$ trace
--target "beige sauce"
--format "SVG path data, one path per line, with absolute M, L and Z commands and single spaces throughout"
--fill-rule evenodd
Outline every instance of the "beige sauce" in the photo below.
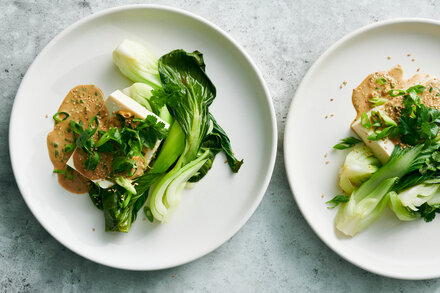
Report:
M 391 118 L 397 122 L 399 114 L 398 110 L 402 105 L 403 96 L 392 97 L 388 93 L 391 89 L 400 90 L 405 90 L 412 86 L 421 84 L 425 86 L 426 90 L 420 95 L 422 103 L 430 107 L 438 108 L 440 103 L 439 97 L 438 96 L 440 84 L 437 78 L 432 78 L 427 74 L 417 74 L 407 80 L 403 80 L 403 70 L 400 65 L 399 65 L 388 71 L 377 72 L 369 75 L 364 80 L 358 87 L 353 90 L 352 101 L 357 113 L 356 119 L 359 119 L 362 113 L 370 111 L 373 107 L 371 102 L 369 100 L 376 96 L 380 98 L 385 98 L 390 100 L 384 104 L 384 109 Z M 382 85 L 376 81 L 380 78 L 386 79 L 386 83 Z M 431 86 L 433 89 L 430 91 Z
M 403 70 L 400 65 L 399 65 L 388 71 L 377 72 L 367 76 L 358 87 L 353 90 L 352 101 L 357 113 L 356 121 L 360 118 L 362 113 L 370 111 L 373 107 L 371 102 L 369 100 L 376 96 L 380 98 L 385 98 L 389 101 L 383 104 L 383 108 L 387 115 L 396 122 L 398 122 L 402 106 L 403 96 L 392 97 L 387 93 L 392 89 L 405 91 L 410 87 L 417 85 L 424 85 L 427 89 L 421 94 L 419 94 L 422 103 L 429 107 L 440 109 L 440 83 L 437 78 L 433 78 L 428 74 L 417 74 L 406 80 L 403 79 Z M 382 85 L 376 81 L 380 78 L 386 79 L 386 83 Z M 396 144 L 400 144 L 400 140 L 392 139 L 392 142 Z
M 67 170 L 67 162 L 72 155 L 75 170 L 69 168 L 73 175 L 73 179 L 69 179 L 63 174 L 58 174 L 58 180 L 61 186 L 67 190 L 76 193 L 83 193 L 88 191 L 90 180 L 106 179 L 110 175 L 114 156 L 112 153 L 99 153 L 100 160 L 95 170 L 89 170 L 84 166 L 88 156 L 83 150 L 77 148 L 73 151 L 67 152 L 63 151 L 68 144 L 74 144 L 75 137 L 72 132 L 69 121 L 82 122 L 84 129 L 87 129 L 89 121 L 96 115 L 99 122 L 98 130 L 94 136 L 96 142 L 98 138 L 98 132 L 99 130 L 106 131 L 111 127 L 116 127 L 120 129 L 122 126 L 119 119 L 110 118 L 108 111 L 104 104 L 104 99 L 102 91 L 94 85 L 80 85 L 70 90 L 57 112 L 69 112 L 69 116 L 66 120 L 59 122 L 55 121 L 54 131 L 50 132 L 47 138 L 48 149 L 50 157 L 55 169 Z M 144 158 L 139 156 L 131 158 L 136 162 L 137 168 L 134 173 L 130 178 L 134 178 L 142 175 L 148 168 Z M 126 118 L 125 123 L 132 124 L 132 113 L 119 111 L 118 114 Z M 114 174 L 117 175 L 125 176 L 128 174 Z M 65 115 L 60 115 L 61 120 Z M 142 151 L 147 152 L 146 148 Z M 95 127 L 94 123 L 91 127 Z
M 54 127 L 53 131 L 48 134 L 47 139 L 47 144 L 50 158 L 53 164 L 55 169 L 66 170 L 67 161 L 73 153 L 63 151 L 67 145 L 74 144 L 74 137 L 69 124 L 70 119 L 76 122 L 82 121 L 84 128 L 88 128 L 88 123 L 92 117 L 99 114 L 105 117 L 109 114 L 105 111 L 101 111 L 104 101 L 103 94 L 100 89 L 93 85 L 80 85 L 69 91 L 58 110 L 58 112 L 64 112 L 69 113 L 69 117 L 65 120 L 60 122 L 55 121 Z M 83 193 L 88 191 L 89 180 L 80 175 L 77 171 L 71 170 L 73 173 L 73 180 L 68 179 L 64 174 L 58 174 L 58 181 L 62 187 L 74 193 Z M 100 122 L 102 122 L 103 117 L 99 117 Z M 64 117 L 62 114 L 60 118 Z
M 369 100 L 376 96 L 380 97 L 391 98 L 387 93 L 392 89 L 400 89 L 404 87 L 403 72 L 402 68 L 398 66 L 388 71 L 377 72 L 372 74 L 368 75 L 358 87 L 353 90 L 352 101 L 357 113 L 356 119 L 360 118 L 362 113 L 370 111 L 372 108 L 371 102 Z M 384 78 L 387 82 L 385 84 L 381 84 L 376 81 L 380 78 Z

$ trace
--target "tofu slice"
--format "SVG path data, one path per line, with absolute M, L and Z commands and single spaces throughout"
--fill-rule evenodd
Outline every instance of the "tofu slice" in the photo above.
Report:
M 110 117 L 114 116 L 119 112 L 126 112 L 131 114 L 136 118 L 144 119 L 150 115 L 155 116 L 159 121 L 164 123 L 167 130 L 170 125 L 155 114 L 145 108 L 137 102 L 122 92 L 118 90 L 109 95 L 104 104 L 109 112 Z M 163 140 L 158 140 L 153 148 L 154 149 L 145 149 L 145 157 L 147 164 L 151 161 L 154 155 L 157 151 L 162 141 Z M 115 184 L 110 181 L 103 179 L 99 179 L 97 180 L 90 180 L 97 184 L 103 188 L 107 188 Z M 73 169 L 79 172 L 75 167 L 72 155 L 67 162 L 67 165 Z
M 387 138 L 381 139 L 383 140 L 373 141 L 369 140 L 368 137 L 371 134 L 369 130 L 364 128 L 361 124 L 361 120 L 359 119 L 352 124 L 352 129 L 362 140 L 366 145 L 366 146 L 370 148 L 373 153 L 381 162 L 383 165 L 387 161 L 391 155 L 393 151 L 395 146 L 393 142 Z M 368 112 L 367 115 L 370 116 L 370 112 Z

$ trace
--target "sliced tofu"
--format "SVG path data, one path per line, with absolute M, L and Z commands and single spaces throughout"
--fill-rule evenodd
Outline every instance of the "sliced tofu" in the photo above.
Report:
M 388 160 L 395 147 L 394 143 L 387 138 L 380 140 L 376 141 L 372 141 L 367 138 L 371 134 L 369 130 L 364 128 L 361 124 L 360 118 L 351 125 L 352 129 L 363 141 L 371 150 L 373 153 L 381 162 L 383 164 Z
M 99 179 L 95 180 L 90 180 L 93 182 L 97 184 L 102 188 L 107 188 L 114 185 L 114 183 L 108 180 L 104 179 Z M 73 157 L 74 153 L 73 152 L 72 154 L 67 162 L 67 165 L 79 173 L 84 176 L 79 170 L 75 168 Z M 91 179 L 89 178 L 88 178 L 89 180 Z
M 440 99 L 437 98 L 440 93 L 440 83 L 438 79 L 430 77 L 428 74 L 418 74 L 405 81 L 398 80 L 398 83 L 405 89 L 418 84 L 423 84 L 426 88 L 432 90 L 425 90 L 421 95 L 420 93 L 421 102 L 429 107 L 440 109 Z M 384 164 L 389 158 L 394 149 L 395 145 L 392 141 L 387 138 L 377 141 L 368 140 L 368 137 L 371 133 L 371 131 L 362 127 L 361 122 L 360 113 L 358 113 L 358 117 L 351 125 L 352 129 L 372 151 L 375 156 Z M 378 111 L 382 110 L 384 112 L 392 119 L 397 122 L 398 121 L 399 113 L 395 109 L 402 106 L 403 96 L 398 96 L 387 100 L 389 101 L 381 106 L 373 108 L 366 112 L 369 118 L 372 111 Z M 361 88 L 365 93 L 365 88 L 360 87 L 363 85 L 365 87 L 365 80 L 357 89 L 356 95 L 360 97 Z M 386 94 L 382 93 L 386 98 L 390 98 Z M 363 96 L 364 99 L 370 96 Z M 400 67 L 396 69 L 401 69 Z
M 148 110 L 128 96 L 118 90 L 109 95 L 109 97 L 105 101 L 105 105 L 111 117 L 119 113 L 128 113 L 131 117 L 133 114 L 135 118 L 145 119 L 149 115 L 155 116 L 159 121 L 164 123 L 167 130 L 169 128 L 169 124 L 161 119 L 161 118 L 152 112 Z M 144 149 L 146 162 L 148 165 L 157 151 L 161 143 L 161 140 L 158 140 L 153 148 L 154 149 Z M 96 183 L 103 188 L 107 188 L 115 184 L 110 181 L 103 179 L 99 179 L 97 180 L 90 180 Z M 67 165 L 81 174 L 76 167 L 74 166 L 73 153 L 67 162 Z

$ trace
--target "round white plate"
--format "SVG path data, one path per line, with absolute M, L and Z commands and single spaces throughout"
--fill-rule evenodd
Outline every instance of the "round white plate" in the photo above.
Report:
M 261 75 L 253 62 L 240 46 L 216 26 L 197 16 L 177 9 L 159 6 L 135 5 L 106 10 L 83 19 L 68 28 L 51 41 L 35 60 L 23 80 L 15 100 L 10 125 L 10 152 L 14 173 L 25 202 L 38 220 L 50 234 L 71 250 L 93 261 L 113 267 L 136 270 L 150 270 L 172 267 L 191 261 L 212 251 L 233 236 L 248 220 L 259 204 L 268 185 L 274 166 L 277 137 L 275 117 L 270 95 Z M 46 137 L 53 127 L 52 116 L 70 89 L 79 84 L 93 83 L 100 87 L 106 95 L 132 84 L 113 66 L 112 51 L 125 38 L 135 39 L 143 43 L 159 56 L 177 48 L 182 48 L 188 51 L 199 50 L 204 54 L 208 74 L 217 88 L 217 97 L 210 110 L 229 135 L 234 150 L 239 158 L 244 157 L 244 164 L 238 174 L 233 174 L 224 162 L 225 158 L 221 153 L 217 158 L 212 169 L 207 176 L 192 189 L 184 191 L 183 200 L 167 224 L 152 224 L 145 220 L 141 210 L 129 234 L 104 232 L 103 212 L 94 207 L 87 195 L 77 195 L 67 192 L 58 185 L 46 146 Z
M 409 223 L 400 222 L 387 209 L 377 221 L 352 239 L 339 236 L 335 233 L 334 220 L 337 210 L 329 210 L 325 202 L 341 192 L 337 185 L 338 170 L 342 164 L 347 152 L 332 150 L 332 146 L 341 139 L 351 135 L 350 124 L 355 117 L 355 112 L 351 100 L 352 90 L 369 74 L 377 71 L 389 69 L 398 64 L 402 65 L 408 78 L 416 73 L 418 68 L 423 72 L 440 76 L 440 22 L 421 19 L 398 19 L 373 24 L 351 33 L 336 43 L 323 54 L 310 69 L 301 83 L 292 102 L 286 126 L 284 146 L 286 168 L 289 182 L 297 203 L 304 216 L 317 235 L 332 249 L 347 260 L 358 266 L 375 273 L 391 277 L 407 279 L 426 279 L 440 276 L 440 256 L 438 252 L 440 240 L 440 217 L 429 224 L 420 219 Z

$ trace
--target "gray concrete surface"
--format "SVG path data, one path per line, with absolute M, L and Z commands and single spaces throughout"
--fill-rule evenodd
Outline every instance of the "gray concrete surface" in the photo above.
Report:
M 16 92 L 23 76 L 35 57 L 51 39 L 69 25 L 83 17 L 106 8 L 140 1 L 48 1 L 1 1 L 0 2 L 0 255 L 0 291 L 13 292 L 209 292 L 440 292 L 440 280 L 414 281 L 402 281 L 374 275 L 356 267 L 342 259 L 323 244 L 309 227 L 301 215 L 293 199 L 285 176 L 282 145 L 287 110 L 296 88 L 307 70 L 325 49 L 347 33 L 372 22 L 397 17 L 426 17 L 439 19 L 440 4 L 436 1 L 311 1 L 307 0 L 287 1 L 172 0 L 145 2 L 171 5 L 196 13 L 220 26 L 242 44 L 263 72 L 273 97 L 279 130 L 277 161 L 271 183 L 260 206 L 250 220 L 237 235 L 217 250 L 194 262 L 172 269 L 150 272 L 133 272 L 114 269 L 93 263 L 69 251 L 49 235 L 31 214 L 21 197 L 12 174 L 8 151 L 8 130 L 10 113 Z

